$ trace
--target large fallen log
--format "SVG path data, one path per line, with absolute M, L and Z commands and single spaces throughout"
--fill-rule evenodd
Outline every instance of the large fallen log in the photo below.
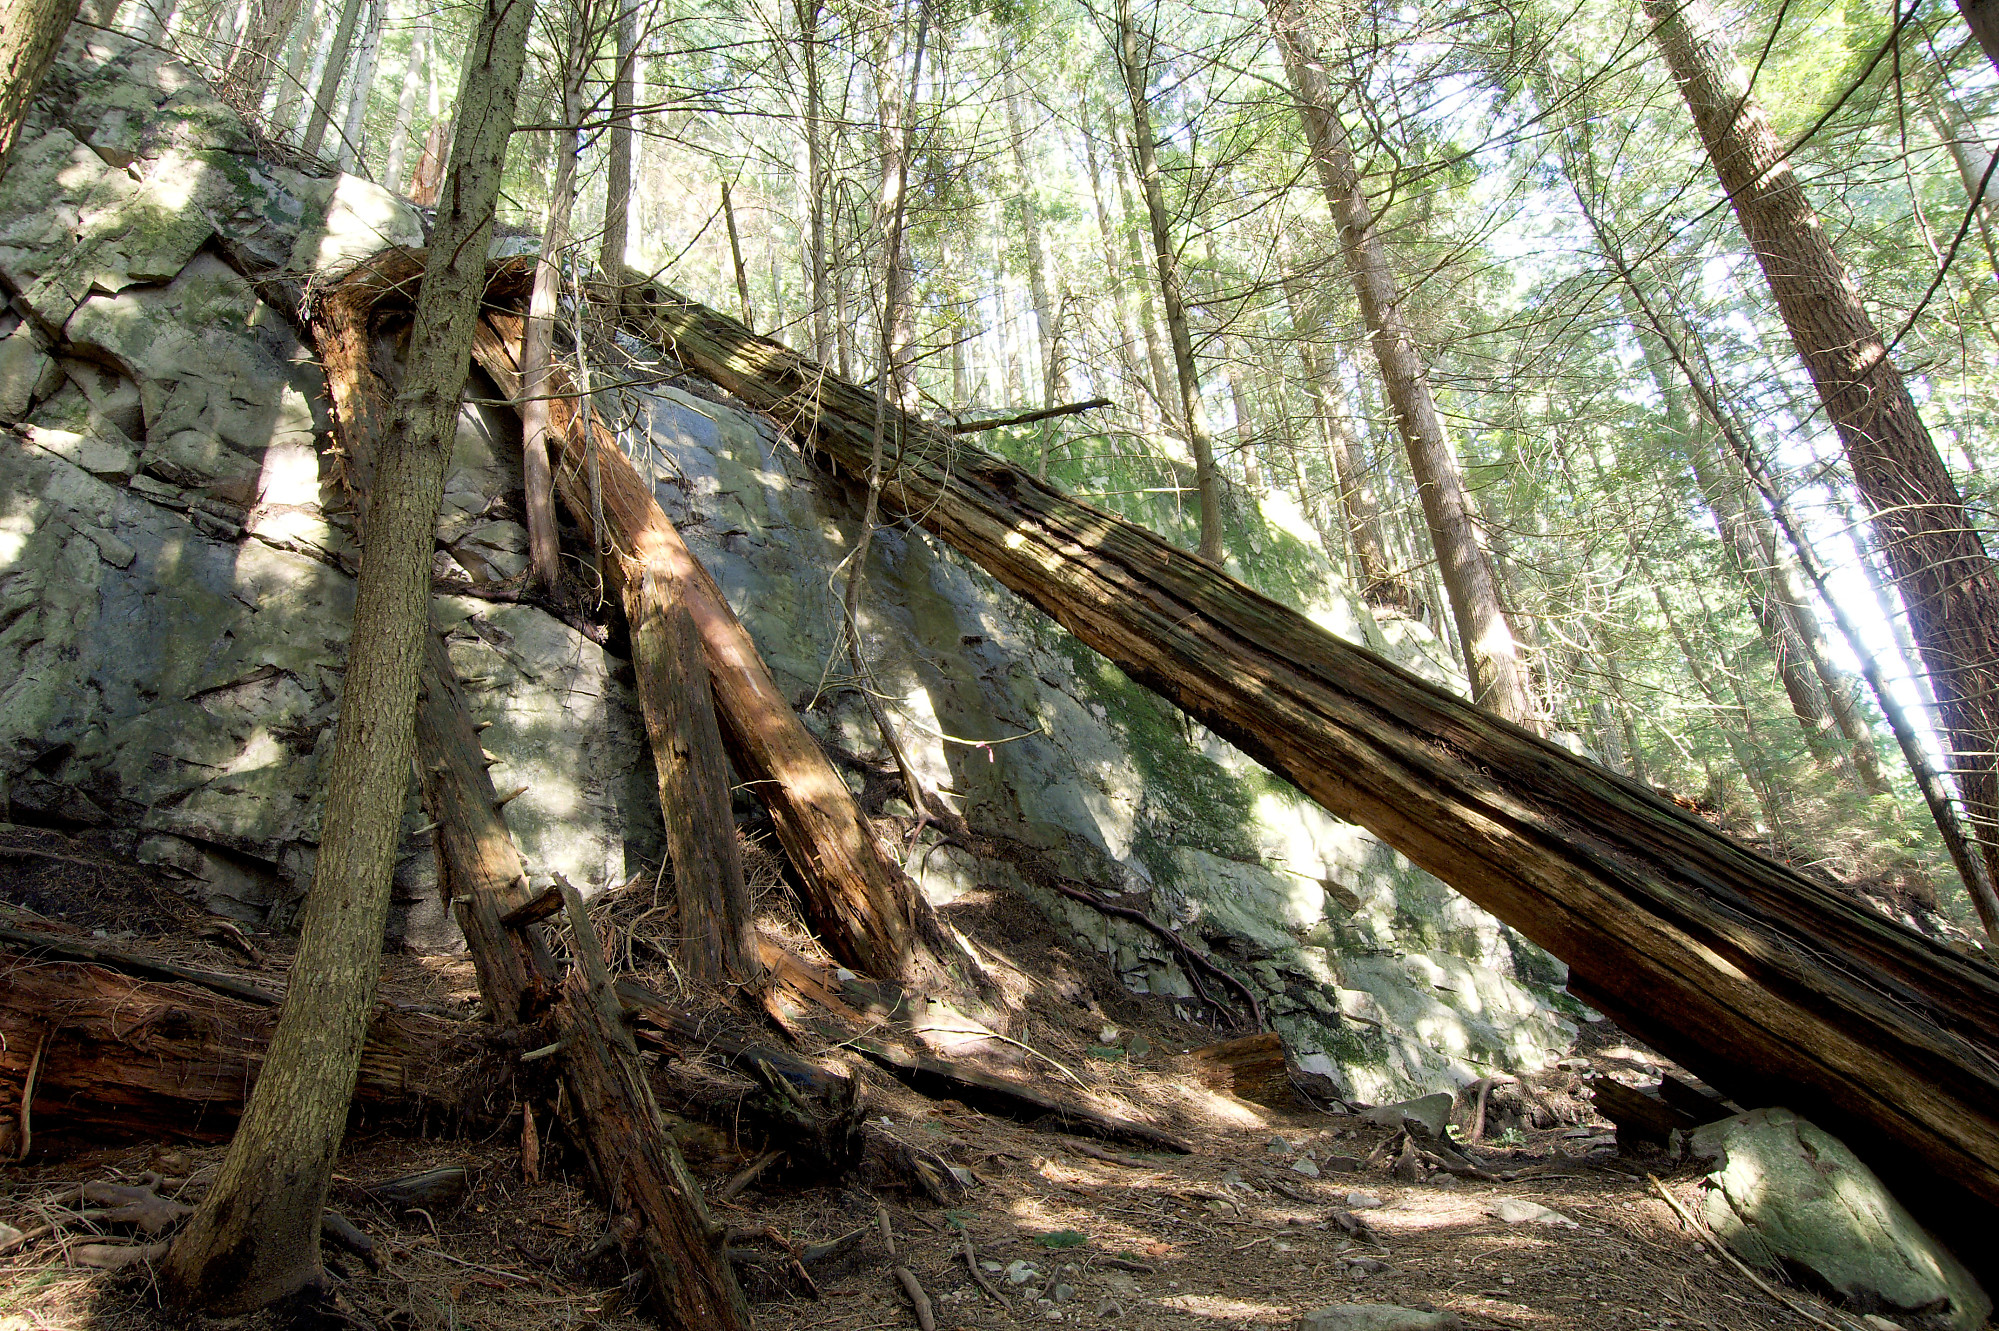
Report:
M 1917 1165 L 1935 1201 L 1999 1203 L 1999 975 L 1738 844 L 1646 789 L 1497 718 L 1332 634 L 1139 526 L 1070 498 L 1003 460 L 891 407 L 892 465 L 882 496 L 891 511 L 937 534 L 1144 684 L 1278 773 L 1336 815 L 1360 824 L 1567 963 L 1585 998 L 1740 1102 L 1798 1107 L 1898 1178 Z M 610 293 L 626 327 L 795 432 L 816 454 L 857 479 L 866 473 L 873 440 L 876 398 L 731 320 L 659 286 L 628 283 Z
M 202 983 L 140 979 L 102 964 L 31 960 L 28 955 L 0 953 L 0 975 L 8 993 L 0 1011 L 0 1158 L 13 1161 L 27 1143 L 110 1137 L 207 1141 L 228 1139 L 276 1023 L 277 1008 L 220 993 Z M 502 1053 L 490 1028 L 385 1006 L 376 1009 L 363 1052 L 356 1092 L 356 1116 L 369 1120 L 422 1121 L 436 1127 L 490 1125 L 506 1106 L 487 1102 L 486 1092 L 499 1083 L 489 1073 Z

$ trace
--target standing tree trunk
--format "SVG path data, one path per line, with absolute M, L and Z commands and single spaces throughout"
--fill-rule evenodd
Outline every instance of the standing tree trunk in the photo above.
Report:
M 260 106 L 273 73 L 279 48 L 299 22 L 305 0 L 257 0 L 242 38 L 232 50 L 228 66 L 217 86 L 217 95 L 229 105 L 253 112 Z M 155 0 L 161 10 L 170 12 L 173 0 Z M 163 18 L 158 25 L 164 36 L 165 22 Z
M 1974 36 L 1995 68 L 1999 70 L 1999 0 L 1958 0 L 1958 7 Z
M 4 171 L 23 120 L 78 8 L 77 0 L 0 0 L 0 175 Z
M 562 75 L 561 128 L 558 132 L 554 179 L 550 189 L 548 217 L 537 261 L 523 346 L 522 375 L 525 396 L 521 405 L 523 432 L 525 503 L 533 580 L 554 594 L 562 585 L 559 545 L 548 446 L 550 411 L 547 397 L 555 318 L 558 308 L 563 263 L 570 243 L 570 225 L 575 196 L 575 174 L 580 145 L 576 127 L 580 112 L 580 80 L 585 63 L 583 22 L 572 23 Z
M 365 117 L 374 83 L 387 9 L 387 0 L 375 0 L 343 117 L 337 162 L 342 171 L 365 173 Z
M 599 269 L 616 281 L 624 271 L 628 247 L 633 175 L 633 119 L 635 107 L 638 18 L 638 0 L 621 0 L 614 37 L 616 66 L 612 94 L 612 122 L 608 130 L 606 200 Z
M 1999 866 L 1999 838 L 1995 838 L 1995 752 L 1999 752 L 1999 576 L 1895 365 L 1787 161 L 1779 137 L 1736 73 L 1717 20 L 1703 0 L 1644 0 L 1645 13 L 1780 309 L 1844 447 L 1881 548 L 1897 580 L 1935 693 L 1971 827 L 1989 866 Z
M 331 123 L 339 92 L 354 45 L 356 31 L 367 0 L 344 0 L 323 71 L 315 88 L 313 107 L 300 144 L 301 150 L 310 157 L 318 155 L 325 134 Z
M 1474 700 L 1515 724 L 1537 727 L 1527 672 L 1502 606 L 1497 577 L 1481 542 L 1455 450 L 1444 429 L 1388 257 L 1360 182 L 1347 133 L 1334 104 L 1323 63 L 1289 0 L 1267 0 L 1315 168 L 1338 227 L 1358 299 L 1417 486 L 1471 680 Z
M 428 76 L 428 66 L 432 56 L 432 24 L 427 14 L 419 14 L 416 18 L 403 84 L 399 97 L 382 183 L 390 193 L 399 193 L 402 188 L 410 140 L 414 129 L 416 104 L 419 91 Z
M 436 519 L 485 279 L 487 251 L 533 6 L 520 0 L 488 0 L 467 54 L 458 102 L 461 124 L 412 331 L 406 378 L 387 437 L 401 444 L 379 460 L 367 516 L 347 668 L 315 877 L 302 914 L 300 944 L 276 1034 L 220 1172 L 164 1261 L 165 1286 L 175 1300 L 226 1314 L 251 1311 L 319 1282 L 319 1217 L 346 1120 L 377 981 L 394 861 L 414 752 L 417 687 L 427 628 Z
M 811 291 L 811 333 L 814 358 L 826 366 L 836 357 L 832 324 L 822 136 L 820 76 L 818 66 L 818 23 L 821 6 L 818 0 L 795 0 L 805 78 L 803 132 L 806 153 Z
M 1142 42 L 1130 0 L 1118 0 L 1116 23 L 1117 52 L 1131 111 L 1133 147 L 1151 230 L 1159 284 L 1177 377 L 1180 420 L 1194 463 L 1200 512 L 1199 555 L 1219 565 L 1224 557 L 1220 487 L 1200 393 L 1199 375 L 1182 292 L 1179 253 L 1172 236 L 1147 92 L 1151 51 L 1149 42 Z
M 1013 55 L 1005 60 L 1003 99 L 1008 133 L 1019 186 L 1016 196 L 1016 209 L 1028 260 L 1028 273 L 1039 346 L 1042 356 L 1042 406 L 1057 406 L 1060 353 L 1055 312 L 1051 299 L 1047 257 L 1042 238 L 1027 143 L 1027 135 L 1020 111 L 1021 94 Z

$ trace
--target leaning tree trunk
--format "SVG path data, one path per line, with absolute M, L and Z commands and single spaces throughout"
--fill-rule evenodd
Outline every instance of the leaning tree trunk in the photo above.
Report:
M 0 0 L 0 175 L 4 170 L 27 112 L 78 8 L 77 0 Z
M 1360 824 L 1569 964 L 1578 996 L 1746 1103 L 1811 1103 L 1814 1118 L 1885 1168 L 1904 1172 L 1909 1195 L 1993 1214 L 1999 1189 L 1999 974 L 1741 846 L 1650 791 L 1436 688 L 1327 632 L 1133 524 L 1064 496 L 1018 468 L 911 418 L 897 423 L 907 443 L 884 503 L 952 544 L 1130 674 L 1292 782 L 1334 814 Z M 710 310 L 657 286 L 626 296 L 626 324 L 757 409 L 812 423 L 811 450 L 849 475 L 863 474 L 870 454 L 872 397 Z
M 1348 136 L 1334 104 L 1323 65 L 1290 0 L 1267 0 L 1313 161 L 1337 223 L 1358 300 L 1408 455 L 1464 654 L 1476 701 L 1516 724 L 1537 725 L 1527 672 L 1502 606 L 1498 579 L 1481 541 L 1456 452 L 1445 432 L 1388 257 L 1360 181 Z
M 568 40 L 570 48 L 562 73 L 561 124 L 557 140 L 555 175 L 550 190 L 547 221 L 538 254 L 523 351 L 521 413 L 523 433 L 525 505 L 532 572 L 536 582 L 553 594 L 560 590 L 562 582 L 548 444 L 551 407 L 547 397 L 553 350 L 553 336 L 575 195 L 575 171 L 581 146 L 576 126 L 579 116 L 584 34 L 582 21 L 573 22 Z
M 394 863 L 415 743 L 417 687 L 429 611 L 436 515 L 456 425 L 485 276 L 487 250 L 533 7 L 522 0 L 489 0 L 468 50 L 458 101 L 461 126 L 435 229 L 437 262 L 427 267 L 410 344 L 409 367 L 389 437 L 400 445 L 379 460 L 366 522 L 349 654 L 314 881 L 302 914 L 300 944 L 285 1005 L 264 1067 L 217 1179 L 167 1257 L 163 1276 L 174 1299 L 225 1314 L 253 1310 L 319 1281 L 318 1220 L 344 1127 L 378 973 Z
M 1995 753 L 1999 753 L 1999 575 L 1892 359 L 1788 163 L 1777 134 L 1736 73 L 1717 19 L 1704 0 L 1643 0 L 1655 40 L 1668 62 L 1789 330 L 1842 441 L 1877 537 L 1901 590 L 1939 705 L 1968 819 L 1989 866 L 1999 867 L 1999 808 L 1995 805 Z
M 1183 297 L 1178 249 L 1172 237 L 1146 87 L 1151 53 L 1140 38 L 1130 0 L 1120 0 L 1116 18 L 1119 61 L 1131 112 L 1133 146 L 1153 241 L 1157 275 L 1173 356 L 1178 392 L 1179 420 L 1193 457 L 1200 512 L 1198 554 L 1219 565 L 1224 558 L 1220 486 L 1200 391 L 1199 374 Z

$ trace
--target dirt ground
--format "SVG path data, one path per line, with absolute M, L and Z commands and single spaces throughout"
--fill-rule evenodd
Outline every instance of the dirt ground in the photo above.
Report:
M 863 1176 L 806 1182 L 772 1172 L 728 1202 L 714 1196 L 759 1148 L 702 1125 L 679 1133 L 733 1244 L 762 1259 L 745 1281 L 766 1331 L 870 1331 L 918 1326 L 910 1301 L 890 1274 L 880 1216 L 946 1330 L 1056 1323 L 1146 1328 L 1292 1327 L 1303 1312 L 1335 1303 L 1386 1303 L 1456 1312 L 1470 1328 L 1837 1328 L 1880 1331 L 1793 1289 L 1774 1299 L 1718 1257 L 1675 1216 L 1647 1176 L 1691 1199 L 1696 1178 L 1663 1156 L 1624 1156 L 1588 1106 L 1587 1082 L 1600 1075 L 1636 1079 L 1664 1066 L 1605 1024 L 1586 1028 L 1582 1056 L 1523 1078 L 1548 1127 L 1522 1123 L 1466 1152 L 1493 1179 L 1391 1174 L 1390 1133 L 1348 1115 L 1257 1106 L 1201 1087 L 1183 1052 L 1234 1032 L 1181 1021 L 1163 1001 L 1131 995 L 1097 958 L 1060 938 L 1030 908 L 975 895 L 950 914 L 1006 981 L 1016 1009 L 1019 1070 L 1185 1137 L 1192 1155 L 1145 1153 L 925 1097 L 850 1057 L 876 1124 L 964 1169 L 974 1186 L 949 1206 Z M 329 1244 L 324 1257 L 345 1325 L 447 1331 L 651 1325 L 629 1297 L 621 1256 L 592 1256 L 606 1223 L 576 1156 L 548 1141 L 539 1183 L 524 1180 L 518 1127 L 483 1141 L 358 1134 L 346 1144 L 331 1204 L 373 1238 L 386 1260 L 376 1271 Z M 79 1142 L 38 1121 L 34 1157 L 0 1170 L 0 1223 L 52 1230 L 0 1257 L 0 1330 L 165 1328 L 187 1323 L 156 1308 L 145 1267 L 104 1274 L 72 1266 L 75 1249 L 99 1236 L 70 1199 L 82 1183 L 162 1174 L 161 1195 L 197 1199 L 223 1156 L 221 1145 Z M 16 925 L 51 917 L 191 964 L 281 979 L 289 950 L 282 938 L 250 937 L 260 967 L 229 937 L 189 937 L 198 922 L 155 884 L 53 859 L 51 852 L 6 891 Z M 617 939 L 613 961 L 664 988 L 671 918 L 641 883 L 599 912 Z M 384 992 L 435 1011 L 472 1016 L 477 992 L 465 958 L 390 957 Z M 446 1165 L 468 1171 L 463 1195 L 398 1213 L 361 1199 L 353 1188 Z M 811 1266 L 812 1289 L 783 1272 L 784 1255 L 859 1232 L 842 1254 Z M 1555 1216 L 1510 1224 L 1493 1213 L 1507 1199 L 1537 1203 Z M 39 837 L 0 839 L 0 848 L 53 845 Z M 966 1248 L 992 1292 L 973 1281 Z M 1310 1154 L 1317 1178 L 1296 1167 Z

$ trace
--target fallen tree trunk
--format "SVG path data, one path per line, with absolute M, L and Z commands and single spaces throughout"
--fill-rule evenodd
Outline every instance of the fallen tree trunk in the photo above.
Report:
M 11 1127 L 12 1141 L 0 1142 L 0 1159 L 15 1160 L 25 1137 L 73 1139 L 76 1134 L 203 1141 L 228 1139 L 276 1023 L 276 1009 L 182 981 L 164 982 L 131 977 L 102 964 L 33 961 L 17 954 L 0 954 L 8 994 L 0 1020 L 0 1126 Z M 486 1092 L 496 1083 L 488 1073 L 501 1053 L 488 1028 L 385 1006 L 377 1007 L 362 1054 L 355 1103 L 362 1118 L 484 1127 L 506 1107 L 486 1102 Z M 26 1084 L 33 1068 L 31 1104 Z
M 890 432 L 903 443 L 882 492 L 891 510 L 934 532 L 1143 683 L 1289 780 L 1331 812 L 1360 824 L 1566 962 L 1583 990 L 1628 1028 L 1745 1104 L 1791 1103 L 1885 1167 L 1920 1166 L 1938 1200 L 1999 1202 L 1999 975 L 1743 847 L 1644 788 L 1491 715 L 1338 637 L 1134 524 L 1082 503 L 927 423 L 897 413 Z M 656 285 L 625 285 L 615 295 L 625 326 L 784 425 L 840 470 L 862 477 L 872 452 L 874 397 L 727 318 Z

